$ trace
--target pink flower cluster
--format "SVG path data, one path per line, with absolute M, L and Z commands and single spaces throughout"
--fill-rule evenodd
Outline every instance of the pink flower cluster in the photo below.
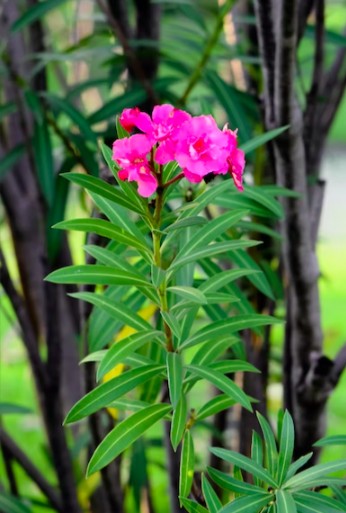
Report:
M 237 134 L 225 126 L 223 130 L 219 129 L 213 117 L 209 115 L 193 116 L 184 111 L 175 108 L 167 104 L 154 107 L 151 117 L 137 108 L 125 109 L 120 116 L 120 123 L 126 131 L 130 132 L 136 128 L 141 132 L 126 138 L 116 140 L 113 145 L 113 159 L 120 167 L 119 178 L 123 180 L 134 181 L 138 182 L 138 191 L 141 196 L 148 197 L 156 191 L 158 183 L 159 166 L 175 160 L 181 168 L 184 176 L 191 182 L 198 183 L 209 173 L 220 174 L 230 173 L 237 188 L 242 191 L 242 176 L 245 164 L 244 152 L 237 148 Z

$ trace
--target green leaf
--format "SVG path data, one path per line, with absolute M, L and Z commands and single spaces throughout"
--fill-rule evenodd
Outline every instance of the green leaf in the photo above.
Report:
M 92 176 L 86 175 L 79 173 L 67 173 L 62 175 L 67 179 L 76 184 L 79 185 L 89 191 L 93 192 L 130 210 L 139 213 L 143 214 L 143 210 L 139 208 L 137 203 L 135 203 L 128 198 L 124 193 L 120 191 L 114 186 L 108 184 L 102 180 L 98 178 Z
M 161 313 L 162 318 L 167 325 L 168 325 L 172 332 L 178 340 L 179 341 L 181 337 L 181 328 L 179 322 L 173 313 L 164 311 L 159 312 Z
M 263 191 L 259 190 L 254 187 L 246 187 L 244 191 L 244 195 L 255 201 L 266 208 L 271 212 L 278 218 L 281 219 L 284 213 L 282 205 L 275 199 L 271 195 L 266 195 Z
M 92 131 L 86 118 L 82 115 L 80 111 L 76 109 L 73 105 L 64 99 L 52 94 L 47 94 L 46 92 L 45 96 L 50 104 L 58 108 L 62 112 L 68 116 L 79 129 L 80 133 L 88 140 L 88 139 L 96 143 L 96 134 Z
M 247 277 L 252 284 L 260 291 L 271 299 L 274 299 L 273 293 L 271 289 L 270 285 L 265 275 L 259 266 L 249 254 L 243 251 L 234 251 L 232 254 L 232 261 L 241 268 L 245 270 L 246 269 L 258 272 L 252 273 L 247 275 Z
M 197 231 L 187 243 L 180 250 L 176 258 L 178 261 L 181 256 L 186 257 L 194 253 L 198 248 L 207 246 L 211 242 L 215 240 L 223 233 L 233 226 L 246 215 L 247 211 L 239 211 L 234 211 L 228 212 L 208 222 L 204 227 Z
M 27 408 L 27 407 L 12 403 L 4 402 L 0 402 L 0 415 L 15 414 L 28 414 L 33 413 L 31 409 Z
M 291 464 L 287 472 L 286 479 L 288 479 L 295 475 L 300 468 L 304 466 L 310 460 L 313 455 L 313 452 L 311 452 L 299 458 Z
M 148 331 L 143 331 L 129 336 L 113 344 L 103 358 L 97 372 L 97 379 L 99 380 L 119 363 L 123 363 L 125 358 L 129 355 L 135 352 L 145 344 L 160 339 L 164 339 L 164 334 L 159 331 L 152 330 Z
M 154 264 L 152 264 L 151 269 L 151 277 L 154 287 L 159 288 L 163 281 L 164 281 L 166 275 L 166 271 Z
M 340 511 L 345 511 L 345 509 L 341 510 L 333 507 L 333 508 L 324 504 L 322 508 L 320 503 L 315 501 L 304 498 L 304 499 L 296 497 L 295 498 L 295 502 L 298 509 L 299 513 L 340 513 Z
M 208 513 L 208 510 L 199 504 L 191 500 L 184 497 L 179 497 L 179 498 L 181 505 L 185 508 L 188 513 Z
M 264 494 L 254 494 L 250 496 L 246 497 L 241 497 L 237 498 L 233 501 L 222 508 L 218 513 L 257 513 L 272 500 L 272 495 L 267 493 L 268 494 Z
M 31 24 L 37 20 L 41 19 L 45 14 L 63 4 L 66 0 L 48 0 L 36 3 L 31 7 L 25 11 L 23 15 L 21 16 L 12 24 L 11 29 L 12 32 L 16 32 Z
M 238 480 L 225 473 L 213 468 L 208 467 L 208 473 L 214 482 L 222 489 L 230 491 L 242 495 L 250 495 L 262 493 L 262 494 L 266 494 L 265 490 L 255 485 Z
M 320 493 L 308 491 L 305 491 L 294 494 L 294 498 L 296 501 L 301 500 L 306 506 L 310 505 L 315 508 L 315 511 L 329 512 L 331 507 L 333 511 L 341 511 L 345 512 L 345 508 L 342 503 L 332 498 L 327 496 Z
M 277 487 L 277 483 L 267 470 L 247 457 L 234 451 L 224 449 L 216 448 L 211 448 L 210 451 L 217 456 L 222 459 L 237 466 L 242 469 L 248 472 L 259 479 L 267 483 L 275 488 Z
M 277 128 L 255 137 L 240 145 L 240 149 L 242 149 L 246 155 L 251 152 L 257 148 L 262 146 L 271 140 L 275 138 L 288 129 L 289 125 Z
M 191 361 L 191 365 L 197 365 L 210 364 L 218 357 L 225 352 L 228 348 L 232 347 L 235 343 L 239 342 L 239 338 L 228 336 L 224 338 L 217 338 L 214 343 L 209 345 L 205 344 L 196 352 Z
M 107 353 L 107 350 L 100 350 L 91 353 L 84 357 L 80 362 L 80 364 L 84 364 L 90 362 L 100 362 L 104 358 Z
M 26 150 L 25 145 L 23 144 L 19 144 L 13 148 L 1 159 L 0 164 L 0 181 L 4 178 L 8 171 L 10 171 L 13 166 L 19 161 L 24 154 Z
M 263 433 L 265 443 L 264 445 L 265 457 L 267 465 L 269 472 L 272 476 L 276 476 L 278 455 L 276 442 L 275 437 L 271 428 L 268 421 L 258 412 L 256 412 L 257 417 Z
M 204 192 L 195 198 L 188 206 L 189 208 L 183 211 L 179 219 L 195 216 L 197 215 L 208 205 L 217 197 L 224 192 L 228 192 L 232 190 L 232 186 L 231 181 L 227 180 L 207 188 Z
M 140 286 L 150 287 L 150 285 L 145 278 L 135 273 L 107 266 L 91 264 L 92 265 L 75 265 L 62 268 L 52 272 L 44 279 L 53 283 L 75 284 L 106 285 L 117 285 Z
M 284 490 L 283 490 L 278 489 L 276 493 L 276 499 L 277 513 L 297 513 L 297 509 L 296 506 L 295 501 L 292 495 Z
M 24 504 L 17 498 L 11 496 L 1 491 L 0 494 L 0 511 L 4 513 L 32 513 L 32 509 Z
M 214 292 L 224 287 L 228 284 L 240 278 L 245 277 L 254 273 L 260 273 L 260 270 L 240 269 L 231 269 L 216 274 L 212 276 L 202 283 L 199 288 L 205 293 Z
M 139 251 L 148 254 L 152 253 L 149 246 L 145 244 L 136 237 L 127 232 L 123 229 L 114 225 L 108 221 L 102 219 L 92 218 L 82 218 L 80 219 L 75 219 L 63 221 L 53 226 L 52 228 L 68 230 L 73 230 L 91 233 L 95 233 L 101 236 L 117 241 L 118 243 L 133 247 Z
M 235 404 L 235 400 L 230 398 L 227 394 L 220 394 L 205 403 L 196 414 L 196 420 L 202 420 L 206 418 L 219 412 L 229 408 Z
M 198 289 L 192 287 L 182 286 L 171 286 L 167 288 L 167 290 L 172 292 L 177 295 L 191 302 L 199 304 L 206 304 L 207 300 L 204 294 Z
M 207 221 L 204 217 L 198 216 L 194 216 L 179 220 L 169 225 L 165 230 L 164 230 L 167 234 L 173 231 L 186 228 L 191 226 L 204 225 L 208 222 Z
M 346 459 L 340 459 L 332 462 L 324 463 L 316 465 L 311 468 L 304 470 L 298 474 L 294 476 L 284 483 L 283 489 L 295 489 L 299 490 L 310 487 L 310 482 L 320 482 L 322 487 L 323 482 L 329 481 L 328 474 L 335 472 L 339 470 L 346 470 Z
M 256 431 L 253 431 L 252 436 L 251 453 L 251 457 L 253 461 L 262 466 L 263 466 L 263 451 L 262 440 L 261 438 Z M 254 484 L 258 486 L 261 486 L 261 480 L 254 476 Z
M 203 495 L 205 499 L 206 504 L 210 513 L 218 513 L 218 511 L 222 508 L 222 504 L 219 498 L 206 477 L 203 473 L 202 476 L 202 489 Z
M 103 294 L 104 295 L 88 292 L 77 293 L 71 294 L 71 296 L 91 303 L 97 307 L 102 309 L 112 317 L 123 322 L 126 326 L 130 326 L 138 331 L 143 330 L 147 331 L 152 329 L 151 325 L 123 303 L 114 301 Z
M 48 125 L 49 124 L 35 122 L 33 138 L 32 143 L 35 162 L 35 167 L 37 174 L 37 178 L 43 195 L 48 205 L 52 204 L 54 193 L 55 174 L 54 170 L 53 151 Z
M 192 487 L 194 472 L 194 465 L 195 461 L 193 440 L 189 430 L 185 432 L 183 442 L 181 456 L 180 468 L 179 483 L 179 497 L 188 497 Z
M 229 396 L 248 410 L 252 411 L 251 403 L 248 397 L 233 381 L 226 377 L 220 372 L 209 367 L 190 365 L 189 364 L 186 368 L 193 374 L 212 383 L 215 386 Z
M 139 385 L 160 374 L 166 368 L 161 365 L 149 365 L 142 367 L 133 369 L 122 374 L 100 385 L 91 391 L 78 401 L 71 409 L 63 423 L 67 424 L 78 421 L 87 416 L 101 409 L 110 405 L 111 403 Z
M 173 413 L 170 436 L 173 449 L 176 451 L 178 446 L 182 439 L 185 430 L 187 419 L 187 401 L 185 395 L 182 394 L 179 400 Z
M 107 465 L 118 456 L 126 449 L 130 446 L 152 426 L 166 415 L 171 409 L 171 405 L 161 404 L 154 404 L 134 414 L 123 421 L 114 428 L 102 441 L 95 451 L 89 463 L 87 470 L 87 476 L 89 476 Z
M 197 248 L 194 252 L 187 255 L 183 255 L 179 258 L 174 259 L 169 269 L 169 273 L 177 270 L 176 269 L 191 262 L 194 262 L 207 257 L 214 256 L 230 251 L 234 251 L 240 249 L 251 247 L 258 245 L 260 242 L 256 241 L 242 240 L 233 240 L 231 241 L 217 242 L 203 248 Z
M 278 484 L 282 485 L 286 477 L 288 469 L 291 463 L 293 455 L 294 447 L 294 426 L 292 418 L 288 411 L 286 409 L 283 419 L 280 441 L 279 451 L 278 458 Z
M 233 318 L 217 321 L 201 329 L 181 344 L 180 347 L 183 348 L 191 347 L 198 344 L 210 341 L 214 341 L 220 337 L 224 337 L 238 331 L 245 329 L 250 329 L 259 326 L 271 324 L 276 324 L 282 322 L 273 317 L 259 314 L 250 314 L 248 315 L 239 315 Z
M 144 245 L 147 245 L 147 241 L 145 236 L 135 222 L 131 220 L 129 215 L 128 210 L 105 198 L 93 192 L 89 192 L 90 195 L 93 201 L 100 211 L 104 213 L 113 224 L 122 228 L 127 231 L 132 235 L 139 239 Z
M 183 363 L 181 355 L 177 353 L 168 352 L 166 359 L 167 371 L 168 383 L 171 405 L 175 408 L 181 396 L 182 387 L 183 381 Z
M 330 43 L 342 48 L 346 48 L 346 37 L 344 34 L 336 32 L 332 30 L 325 30 L 324 33 L 324 40 L 328 43 Z M 315 25 L 309 24 L 307 24 L 305 29 L 305 33 L 304 35 L 310 38 L 315 40 L 315 35 L 316 29 Z
M 333 436 L 328 436 L 321 439 L 314 443 L 314 446 L 319 447 L 323 447 L 331 445 L 346 445 L 346 435 L 331 435 Z

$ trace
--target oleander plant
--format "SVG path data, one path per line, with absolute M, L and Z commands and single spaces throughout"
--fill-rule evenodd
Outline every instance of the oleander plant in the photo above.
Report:
M 247 250 L 259 244 L 248 237 L 245 229 L 251 210 L 239 207 L 239 198 L 254 200 L 275 212 L 281 209 L 275 196 L 288 192 L 277 188 L 259 188 L 242 185 L 246 153 L 237 144 L 237 133 L 226 126 L 221 130 L 211 115 L 193 116 L 168 104 L 155 106 L 151 116 L 137 108 L 125 109 L 117 121 L 117 136 L 112 149 L 101 143 L 103 156 L 115 181 L 115 185 L 98 178 L 77 173 L 66 173 L 65 178 L 87 190 L 95 206 L 94 217 L 67 220 L 54 225 L 57 229 L 82 231 L 98 237 L 99 244 L 88 244 L 83 247 L 91 263 L 64 267 L 51 273 L 46 280 L 55 283 L 80 285 L 83 289 L 70 295 L 94 306 L 86 327 L 89 352 L 83 365 L 95 364 L 96 386 L 74 405 L 65 419 L 65 424 L 75 423 L 103 409 L 107 409 L 115 424 L 96 448 L 89 461 L 87 477 L 101 470 L 136 444 L 145 435 L 164 429 L 169 433 L 166 450 L 179 469 L 179 505 L 190 512 L 247 512 L 308 513 L 326 507 L 323 511 L 346 511 L 342 488 L 346 481 L 328 476 L 333 472 L 346 468 L 346 460 L 320 465 L 298 472 L 308 462 L 311 454 L 292 462 L 294 447 L 294 426 L 289 412 L 280 417 L 278 432 L 279 446 L 267 421 L 259 415 L 264 440 L 254 431 L 251 458 L 223 448 L 212 448 L 211 453 L 234 466 L 234 476 L 209 467 L 207 476 L 224 492 L 217 494 L 204 473 L 201 480 L 202 494 L 199 500 L 193 500 L 194 473 L 202 468 L 197 449 L 200 443 L 200 429 L 210 417 L 223 410 L 238 406 L 253 412 L 254 400 L 243 391 L 238 377 L 258 370 L 248 362 L 240 332 L 251 330 L 260 336 L 264 326 L 282 322 L 275 317 L 256 313 L 238 284 L 240 279 L 255 286 L 266 287 L 260 272 L 253 267 Z M 337 487 L 339 497 L 335 499 L 315 491 L 316 487 Z M 249 143 L 253 147 L 278 134 L 274 131 Z M 243 481 L 242 470 L 252 475 L 252 483 Z M 209 216 L 214 206 L 223 207 L 216 216 Z M 210 398 L 208 384 L 212 384 L 216 392 Z M 227 255 L 227 269 L 223 264 Z

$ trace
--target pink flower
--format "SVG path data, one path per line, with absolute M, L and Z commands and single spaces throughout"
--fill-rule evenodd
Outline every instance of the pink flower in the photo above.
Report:
M 174 153 L 175 147 L 174 134 L 191 116 L 186 112 L 175 108 L 169 104 L 155 106 L 152 113 L 152 117 L 136 108 L 124 110 L 120 117 L 120 123 L 127 131 L 131 131 L 135 127 L 145 133 L 152 142 L 151 144 L 160 143 L 155 156 L 155 161 L 160 164 L 165 164 L 174 159 Z
M 220 130 L 212 116 L 198 116 L 190 119 L 189 122 L 183 124 L 180 129 L 176 134 L 176 143 L 175 158 L 182 169 L 185 176 L 190 182 L 200 182 L 204 176 L 211 172 L 218 173 L 226 173 L 228 169 L 227 158 L 229 153 L 228 148 L 228 137 L 225 132 Z
M 136 181 L 139 187 L 138 191 L 141 196 L 147 197 L 154 193 L 157 187 L 157 181 L 151 172 L 150 165 L 147 158 L 148 153 L 150 153 L 152 146 L 151 142 L 146 135 L 140 134 L 136 134 L 130 137 L 116 140 L 113 144 L 113 159 L 120 166 L 119 177 L 121 180 Z
M 228 171 L 231 175 L 236 186 L 239 191 L 243 191 L 244 189 L 242 183 L 242 177 L 245 165 L 245 155 L 243 151 L 237 148 L 237 133 L 227 128 L 227 124 L 224 128 L 224 132 L 227 136 L 228 140 L 228 155 L 227 159 L 228 167 Z

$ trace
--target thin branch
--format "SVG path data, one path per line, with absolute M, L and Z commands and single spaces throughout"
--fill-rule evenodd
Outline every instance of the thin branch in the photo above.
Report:
M 312 145 L 308 142 L 314 140 L 314 132 L 320 129 L 319 123 L 316 123 L 317 117 L 318 106 L 320 99 L 320 94 L 322 85 L 324 62 L 324 42 L 325 22 L 324 18 L 325 4 L 325 0 L 317 0 L 316 5 L 315 49 L 314 64 L 311 87 L 306 97 L 306 109 L 304 117 L 304 136 L 306 151 L 307 175 L 312 175 L 316 176 L 318 170 L 310 168 L 309 163 L 313 162 L 313 159 L 310 159 L 310 152 Z
M 298 8 L 298 32 L 297 37 L 299 42 L 303 36 L 306 27 L 307 21 L 314 7 L 316 0 L 300 0 Z
M 275 23 L 273 9 L 273 5 L 271 0 L 255 0 L 254 4 L 257 21 L 258 38 L 263 64 L 264 85 L 265 89 L 266 109 L 266 120 L 267 128 L 270 128 L 274 123 L 274 92 L 275 70 L 275 50 L 276 46 L 275 39 Z
M 108 4 L 111 12 L 113 16 L 118 22 L 119 26 L 121 29 L 124 35 L 128 39 L 132 39 L 133 35 L 131 27 L 129 23 L 127 4 L 126 0 L 108 0 Z
M 11 457 L 14 460 L 20 465 L 31 479 L 32 479 L 47 498 L 52 506 L 59 512 L 63 513 L 63 510 L 61 500 L 57 492 L 49 483 L 37 468 L 3 428 L 0 428 L 0 443 L 2 447 Z
M 0 249 L 0 267 L 1 271 L 0 276 L 0 282 L 11 303 L 20 325 L 22 334 L 22 338 L 27 351 L 38 387 L 42 394 L 47 384 L 47 378 L 44 366 L 39 354 L 37 342 L 33 329 L 22 298 L 17 291 L 11 279 L 5 257 Z
M 113 16 L 107 5 L 101 0 L 96 0 L 100 9 L 104 14 L 123 48 L 124 53 L 128 60 L 129 65 L 133 71 L 133 73 L 136 78 L 141 84 L 143 88 L 146 92 L 149 100 L 155 104 L 160 102 L 155 92 L 146 76 L 141 63 L 137 58 L 136 54 L 131 47 L 127 38 L 121 28 L 120 24 Z
M 334 386 L 336 386 L 343 372 L 346 368 L 346 345 L 345 343 L 338 353 L 334 360 L 334 365 L 331 374 L 331 382 L 332 382 Z
M 188 98 L 193 89 L 199 80 L 203 72 L 205 67 L 211 56 L 214 47 L 217 43 L 219 39 L 220 34 L 222 30 L 225 16 L 231 9 L 234 3 L 234 0 L 227 0 L 225 4 L 220 8 L 213 31 L 207 41 L 200 59 L 190 77 L 190 79 L 183 93 L 177 103 L 183 107 L 186 103 Z

